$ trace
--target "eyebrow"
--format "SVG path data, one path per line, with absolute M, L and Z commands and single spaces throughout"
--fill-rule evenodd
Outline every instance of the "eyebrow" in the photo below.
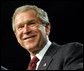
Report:
M 19 23 L 19 25 L 22 24 L 26 24 L 37 21 L 34 19 L 31 20 L 28 20 L 24 22 Z
M 27 23 L 36 22 L 36 20 L 34 19 L 31 20 L 26 22 Z

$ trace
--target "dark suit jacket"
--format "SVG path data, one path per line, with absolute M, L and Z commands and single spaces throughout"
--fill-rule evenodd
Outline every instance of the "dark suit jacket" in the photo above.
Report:
M 8 70 L 8 69 L 2 66 L 1 65 L 1 70 Z
M 61 46 L 57 44 L 53 43 L 48 50 L 44 56 L 38 68 L 38 70 L 83 70 L 83 45 L 79 43 L 75 42 L 73 43 L 69 43 Z

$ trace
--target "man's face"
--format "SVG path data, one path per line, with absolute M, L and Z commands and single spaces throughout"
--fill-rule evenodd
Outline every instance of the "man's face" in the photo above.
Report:
M 35 11 L 33 10 L 28 10 L 30 11 L 20 13 L 16 15 L 15 20 L 15 30 L 16 28 L 15 34 L 18 41 L 21 45 L 22 47 L 31 52 L 33 52 L 33 53 L 38 51 L 43 48 L 47 41 L 47 36 L 49 35 L 50 29 L 50 25 L 43 26 L 41 20 L 38 19 Z

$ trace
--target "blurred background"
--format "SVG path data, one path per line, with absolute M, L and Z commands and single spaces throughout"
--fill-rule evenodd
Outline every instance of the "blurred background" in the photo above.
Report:
M 83 36 L 82 32 L 83 28 L 82 30 L 82 8 L 83 4 L 81 3 L 84 3 L 80 0 L 75 1 L 77 0 L 10 0 L 6 1 L 2 0 L 0 6 L 1 4 L 1 27 L 0 25 L 1 29 L 1 65 L 2 65 L 8 68 L 9 69 L 20 69 L 18 68 L 24 69 L 26 68 L 29 61 L 29 53 L 19 45 L 16 39 L 12 29 L 12 25 L 11 18 L 16 8 L 23 5 L 28 4 L 33 5 L 33 4 L 38 6 L 39 7 L 43 9 L 48 13 L 49 19 L 51 23 L 51 31 L 50 36 L 49 36 L 51 41 L 54 42 L 55 42 L 61 45 L 64 44 L 71 42 L 78 42 L 83 43 L 82 34 Z

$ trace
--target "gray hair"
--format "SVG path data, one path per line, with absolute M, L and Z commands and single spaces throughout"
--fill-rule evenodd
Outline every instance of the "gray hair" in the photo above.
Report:
M 15 31 L 15 27 L 14 23 L 16 15 L 19 13 L 25 12 L 32 9 L 33 11 L 34 9 L 37 13 L 37 17 L 41 20 L 42 20 L 43 24 L 49 24 L 49 21 L 47 13 L 42 9 L 37 7 L 38 6 L 32 5 L 23 5 L 25 6 L 18 7 L 15 11 L 12 18 L 12 25 L 13 31 Z

